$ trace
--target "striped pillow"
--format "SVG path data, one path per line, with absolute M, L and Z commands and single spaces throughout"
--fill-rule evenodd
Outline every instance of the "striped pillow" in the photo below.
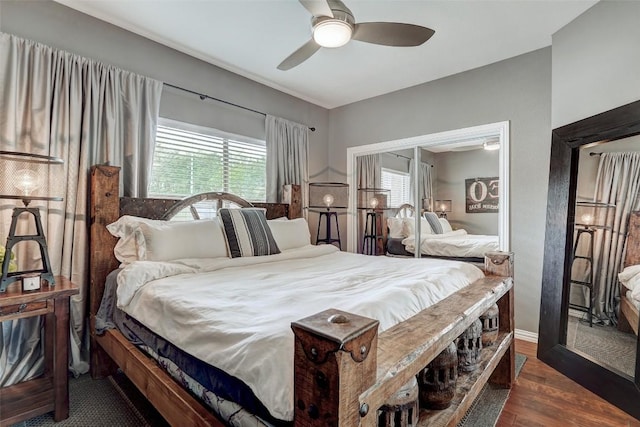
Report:
M 225 236 L 231 258 L 242 257 L 271 255 L 281 253 L 277 245 L 266 220 L 264 209 L 254 209 L 250 208 L 238 209 L 234 209 L 222 208 L 217 212 L 221 219 Z
M 433 212 L 424 212 L 423 215 L 424 217 L 428 222 L 432 229 L 434 234 L 443 234 L 443 229 L 442 225 L 439 220 L 438 216 Z

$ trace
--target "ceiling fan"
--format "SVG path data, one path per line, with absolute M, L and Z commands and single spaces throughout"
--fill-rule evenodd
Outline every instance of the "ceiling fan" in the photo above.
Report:
M 429 39 L 434 33 L 432 29 L 412 24 L 389 22 L 374 22 L 356 23 L 353 15 L 349 8 L 340 0 L 298 0 L 313 16 L 311 20 L 313 32 L 313 37 L 279 64 L 277 68 L 284 71 L 293 68 L 308 59 L 322 47 L 334 48 L 342 46 L 352 39 L 379 45 L 404 47 L 421 45 Z

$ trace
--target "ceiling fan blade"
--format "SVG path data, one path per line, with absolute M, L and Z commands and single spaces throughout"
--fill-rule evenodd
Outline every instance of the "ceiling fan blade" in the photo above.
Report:
M 367 22 L 356 24 L 352 39 L 375 44 L 390 46 L 398 46 L 402 47 L 417 46 L 423 44 L 436 32 L 429 28 L 411 24 L 387 22 Z
M 321 16 L 327 16 L 333 18 L 334 16 L 332 11 L 329 5 L 326 0 L 298 0 L 314 17 Z
M 285 71 L 295 67 L 303 62 L 309 58 L 320 49 L 321 46 L 316 43 L 312 38 L 302 46 L 295 51 L 279 64 L 277 68 L 280 70 Z

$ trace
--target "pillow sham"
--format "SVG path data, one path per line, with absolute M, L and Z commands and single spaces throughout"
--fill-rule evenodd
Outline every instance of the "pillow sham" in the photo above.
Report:
M 136 243 L 135 232 L 139 225 L 144 223 L 149 224 L 160 224 L 166 222 L 162 220 L 156 220 L 128 215 L 124 215 L 114 222 L 106 226 L 107 230 L 115 237 L 119 238 L 114 249 L 114 255 L 121 263 L 126 264 L 139 260 L 144 259 L 144 253 L 139 251 Z
M 411 237 L 415 235 L 415 218 L 402 218 L 403 226 L 403 231 L 404 237 Z M 431 228 L 428 221 L 423 217 L 420 218 L 421 224 L 421 234 L 433 234 L 433 230 Z
M 453 231 L 453 230 L 449 222 L 446 218 L 439 218 L 439 222 L 440 222 L 442 227 L 443 233 L 444 234 L 448 233 Z
M 252 208 L 236 209 L 223 208 L 218 211 L 230 256 L 233 258 L 251 256 L 262 256 L 276 254 L 281 252 L 272 234 L 266 219 L 264 210 Z
M 311 244 L 311 238 L 308 223 L 304 218 L 296 218 L 298 219 L 286 220 L 275 219 L 273 220 L 267 220 L 270 229 L 274 239 L 278 247 L 281 251 L 303 247 Z
M 404 234 L 403 227 L 403 218 L 392 218 L 387 218 L 387 224 L 389 231 L 389 238 L 403 238 L 408 236 Z
M 428 211 L 423 213 L 423 217 L 427 220 L 434 234 L 443 234 L 443 228 L 441 223 L 439 220 L 438 216 L 433 212 L 428 212 Z
M 179 221 L 162 221 L 158 223 L 141 223 L 136 230 L 136 242 L 141 259 L 152 261 L 168 261 L 187 258 L 211 258 L 228 257 L 226 244 L 224 235 L 218 219 L 209 220 Z

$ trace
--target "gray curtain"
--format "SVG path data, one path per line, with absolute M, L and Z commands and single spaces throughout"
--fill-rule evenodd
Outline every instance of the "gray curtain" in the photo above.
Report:
M 297 184 L 302 186 L 302 206 L 307 206 L 309 174 L 308 169 L 308 158 L 309 130 L 307 126 L 269 115 L 266 115 L 266 122 L 267 180 L 266 184 L 267 202 L 281 202 L 283 194 L 283 184 Z
M 640 199 L 638 195 L 640 188 L 640 153 L 634 152 L 625 153 L 601 153 L 594 196 L 594 201 L 605 203 L 614 204 L 615 208 L 610 229 L 597 231 L 594 242 L 596 281 L 594 289 L 596 315 L 602 319 L 615 318 L 616 306 L 619 299 L 619 290 L 617 276 L 622 266 L 628 223 L 629 213 L 640 208 Z
M 432 186 L 431 165 L 421 162 L 420 165 L 420 176 L 418 182 L 420 186 L 420 199 L 417 206 L 413 206 L 416 208 L 416 212 L 420 212 L 424 208 L 423 203 L 424 198 L 428 200 L 429 207 L 430 211 L 433 203 L 432 196 L 433 193 Z M 413 197 L 416 182 L 414 172 L 414 160 L 410 159 L 409 163 L 410 181 L 410 189 L 412 197 Z
M 64 172 L 59 178 L 64 181 L 64 201 L 39 205 L 47 238 L 48 250 L 54 274 L 65 276 L 79 286 L 81 293 L 71 298 L 70 318 L 71 342 L 70 370 L 76 375 L 88 371 L 88 321 L 87 316 L 88 276 L 88 174 L 90 165 L 108 162 L 122 167 L 124 196 L 145 196 L 151 168 L 162 83 L 88 59 L 0 32 L 0 149 L 57 156 L 64 160 Z M 31 378 L 42 371 L 39 318 L 1 323 L 0 336 L 0 385 L 4 386 Z M 0 237 L 7 236 L 13 204 L 0 201 Z M 27 269 L 32 264 L 40 265 L 40 259 L 29 259 L 25 247 L 16 252 L 20 269 Z M 20 225 L 27 229 L 30 224 Z

